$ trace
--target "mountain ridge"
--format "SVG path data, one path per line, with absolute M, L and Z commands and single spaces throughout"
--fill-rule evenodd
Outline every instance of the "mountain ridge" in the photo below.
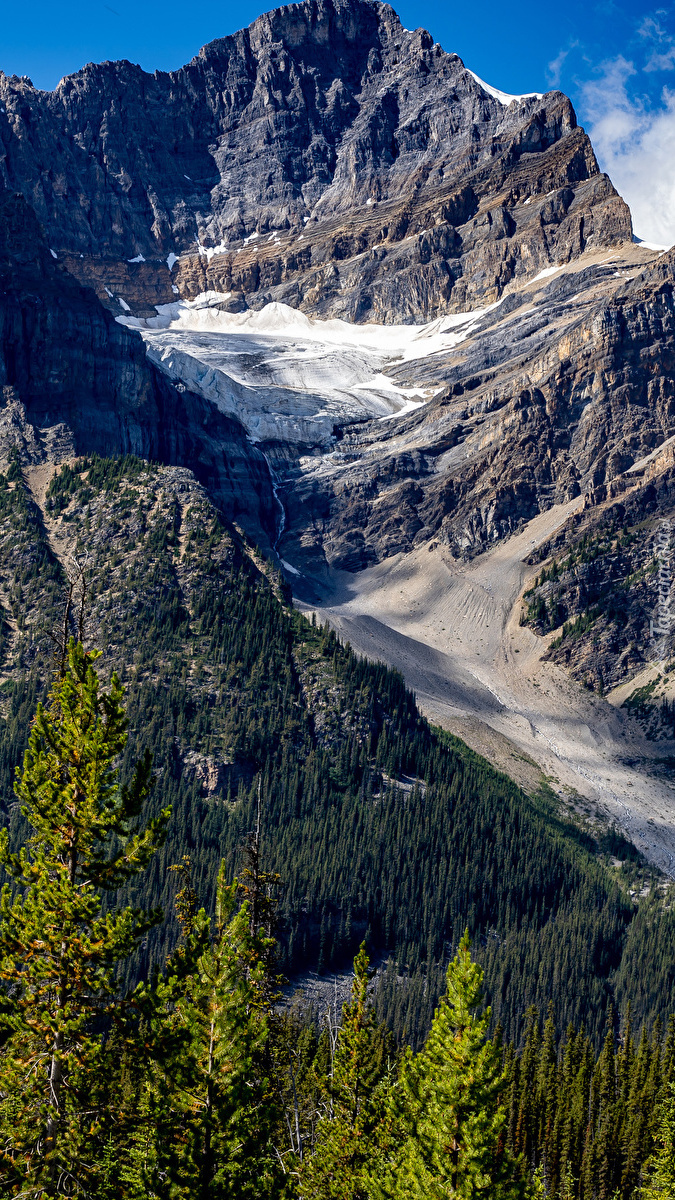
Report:
M 391 9 L 372 0 L 306 0 L 268 14 L 243 31 L 208 45 L 180 72 L 147 76 L 129 64 L 89 65 L 50 93 L 37 93 L 26 80 L 0 78 L 0 198 L 17 216 L 16 237 L 5 247 L 0 292 L 0 379 L 53 456 L 67 443 L 77 454 L 138 452 L 193 471 L 227 519 L 237 521 L 281 566 L 298 599 L 340 624 L 340 587 L 360 597 L 372 572 L 409 574 L 410 596 L 423 592 L 425 563 L 442 554 L 453 577 L 470 577 L 471 564 L 546 516 L 573 507 L 572 517 L 533 553 L 568 554 L 597 520 L 644 528 L 644 575 L 629 596 L 627 631 L 604 615 L 598 628 L 576 575 L 557 591 L 558 612 L 579 623 L 579 655 L 550 624 L 550 590 L 534 589 L 548 616 L 530 627 L 529 662 L 561 637 L 560 657 L 598 693 L 608 681 L 620 688 L 651 667 L 650 614 L 657 521 L 673 511 L 667 443 L 675 434 L 675 281 L 672 256 L 633 242 L 629 210 L 599 166 L 568 99 L 558 92 L 509 100 L 494 94 L 422 30 L 405 31 Z M 634 726 L 597 695 L 597 708 L 579 703 L 581 742 L 616 765 L 627 745 L 593 730 Z M 414 633 L 420 647 L 438 651 L 451 688 L 467 673 L 463 653 L 431 609 Z M 519 749 L 547 768 L 567 713 L 569 679 L 554 675 L 548 741 L 531 731 Z M 658 803 L 658 820 L 670 821 L 667 785 L 650 777 L 656 750 L 636 731 L 640 804 Z M 359 335 L 321 349 L 321 323 L 337 316 Z M 524 682 L 507 717 L 516 730 L 528 727 L 532 704 Z M 504 735 L 503 716 L 477 716 L 469 704 L 464 717 L 485 722 L 483 746 Z M 603 805 L 596 767 L 574 780 L 588 802 Z M 416 355 L 414 338 L 432 320 L 438 340 Z M 515 577 L 531 585 L 534 565 L 514 564 Z M 509 621 L 522 602 L 508 591 Z M 276 330 L 262 328 L 270 312 L 281 318 Z M 364 351 L 363 335 L 381 343 Z M 308 337 L 298 318 L 315 323 Z
M 89 65 L 45 94 L 19 79 L 0 77 L 0 182 L 25 193 L 42 223 L 54 252 L 119 313 L 121 299 L 141 316 L 173 298 L 172 287 L 187 297 L 209 289 L 234 292 L 255 308 L 275 299 L 315 313 L 357 320 L 421 320 L 497 298 L 511 279 L 573 256 L 586 246 L 606 246 L 632 236 L 630 214 L 598 164 L 569 100 L 559 91 L 517 99 L 506 105 L 483 87 L 455 54 L 446 54 L 425 30 L 406 31 L 391 8 L 374 0 L 308 0 L 267 13 L 238 33 L 211 43 L 178 72 L 147 74 L 125 62 Z M 541 220 L 525 208 L 534 195 L 550 201 Z

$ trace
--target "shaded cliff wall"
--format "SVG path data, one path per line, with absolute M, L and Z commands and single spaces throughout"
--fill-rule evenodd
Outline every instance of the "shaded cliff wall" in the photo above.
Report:
M 140 336 L 116 323 L 90 290 L 84 288 L 52 257 L 35 216 L 21 195 L 0 191 L 0 384 L 15 387 L 32 425 L 43 427 L 65 422 L 73 431 L 77 452 L 94 451 L 104 454 L 132 452 L 152 459 L 189 466 L 209 488 L 225 514 L 255 529 L 272 527 L 274 506 L 267 465 L 262 455 L 248 441 L 239 423 L 220 414 L 212 405 L 192 393 L 179 391 L 148 362 Z

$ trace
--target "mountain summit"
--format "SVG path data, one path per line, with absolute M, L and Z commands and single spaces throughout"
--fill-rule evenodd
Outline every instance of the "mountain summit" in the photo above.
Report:
M 188 297 L 210 289 L 231 293 L 255 308 L 275 299 L 312 313 L 360 321 L 420 321 L 498 298 L 508 284 L 582 252 L 632 238 L 629 211 L 599 167 L 569 100 L 560 92 L 511 98 L 478 81 L 456 54 L 445 53 L 425 30 L 407 31 L 389 6 L 369 0 L 308 0 L 267 13 L 245 30 L 206 45 L 193 60 L 177 72 L 148 74 L 128 62 L 90 64 L 49 92 L 36 91 L 26 79 L 0 77 L 0 177 L 5 187 L 23 192 L 45 229 L 49 244 L 83 282 L 95 284 L 101 301 L 145 315 L 153 304 L 173 299 L 172 286 Z
M 211 43 L 178 72 L 148 74 L 127 62 L 91 64 L 45 93 L 24 79 L 0 77 L 0 377 L 7 401 L 0 418 L 0 449 L 41 471 L 78 454 L 135 453 L 193 473 L 223 517 L 236 523 L 277 562 L 300 603 L 316 608 L 363 654 L 401 668 L 427 713 L 515 774 L 542 768 L 563 794 L 580 794 L 623 827 L 647 855 L 675 871 L 672 788 L 658 777 L 671 757 L 675 682 L 655 664 L 651 622 L 657 607 L 663 520 L 675 516 L 675 258 L 633 242 L 630 213 L 599 164 L 563 93 L 510 97 L 484 83 L 422 30 L 406 31 L 391 8 L 370 0 L 310 0 L 265 14 L 244 31 Z

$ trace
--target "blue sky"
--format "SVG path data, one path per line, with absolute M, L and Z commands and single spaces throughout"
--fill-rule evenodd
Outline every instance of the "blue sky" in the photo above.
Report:
M 570 94 L 581 120 L 591 135 L 600 161 L 631 206 L 638 235 L 662 244 L 675 242 L 675 5 L 652 6 L 637 0 L 570 0 L 556 5 L 524 0 L 509 4 L 497 0 L 451 5 L 434 0 L 403 0 L 394 6 L 408 29 L 423 25 L 446 50 L 457 52 L 471 69 L 488 82 L 508 92 L 543 91 L 556 86 Z M 180 0 L 72 0 L 57 5 L 40 0 L 5 0 L 0 31 L 0 70 L 30 76 L 36 86 L 51 89 L 61 77 L 88 62 L 125 57 L 149 70 L 178 68 L 206 42 L 246 25 L 271 4 L 247 2 L 226 4 L 205 0 L 191 6 Z

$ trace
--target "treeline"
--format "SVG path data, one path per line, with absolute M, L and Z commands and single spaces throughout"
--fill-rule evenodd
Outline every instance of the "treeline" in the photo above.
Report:
M 363 938 L 390 967 L 379 979 L 378 1012 L 402 1042 L 421 1047 L 444 982 L 445 969 L 466 927 L 485 975 L 486 993 L 508 1039 L 520 1039 L 525 1009 L 554 1000 L 559 1034 L 572 1022 L 600 1045 L 608 1002 L 621 1009 L 630 999 L 638 1023 L 672 1011 L 675 923 L 649 868 L 619 833 L 612 838 L 563 814 L 551 792 L 532 798 L 453 737 L 429 727 L 397 672 L 357 658 L 327 627 L 319 628 L 292 609 L 282 578 L 236 531 L 225 525 L 189 472 L 132 459 L 108 460 L 93 457 L 61 469 L 48 486 L 44 520 L 16 461 L 0 486 L 0 588 L 8 616 L 0 690 L 0 794 L 14 846 L 26 835 L 12 792 L 13 769 L 23 753 L 30 715 L 46 687 L 53 648 L 46 632 L 62 624 L 63 572 L 50 547 L 45 519 L 88 561 L 88 636 L 103 648 L 102 675 L 117 669 L 126 687 L 131 736 L 122 760 L 125 771 L 146 748 L 152 753 L 155 787 L 149 810 L 173 809 L 167 838 L 142 877 L 125 885 L 124 902 L 136 907 L 173 909 L 171 865 L 189 854 L 195 887 L 212 913 L 219 865 L 224 858 L 229 879 L 241 871 L 242 845 L 255 823 L 260 779 L 263 845 L 268 869 L 281 877 L 277 933 L 279 968 L 287 972 L 346 970 Z M 119 968 L 128 989 L 163 965 L 176 944 L 177 924 L 172 918 L 152 928 Z M 650 901 L 630 897 L 651 886 Z
M 412 1197 L 506 1200 L 658 1200 L 675 1195 L 675 1020 L 634 1042 L 628 1021 L 616 1046 L 612 1018 L 598 1058 L 585 1032 L 572 1030 L 558 1047 L 551 1013 L 543 1029 L 531 1009 L 523 1048 L 504 1047 L 500 1030 L 489 1038 L 490 1013 L 483 1010 L 483 972 L 473 960 L 465 933 L 446 972 L 445 990 L 419 1052 L 398 1049 L 373 1007 L 368 957 L 363 944 L 355 957 L 351 998 L 339 1015 L 332 1006 L 318 1023 L 314 1013 L 282 1006 L 273 932 L 280 878 L 264 868 L 259 820 L 247 839 L 240 880 L 229 883 L 224 862 L 218 871 L 213 918 L 200 905 L 188 856 L 174 866 L 179 941 L 161 969 L 127 993 L 118 970 L 162 914 L 119 902 L 124 883 L 145 871 L 165 841 L 170 814 L 166 808 L 148 822 L 141 816 L 153 782 L 151 760 L 144 755 L 121 780 L 118 765 L 128 734 L 121 686 L 116 677 L 103 689 L 96 673 L 97 655 L 71 640 L 63 655 L 45 707 L 39 705 L 15 791 L 29 835 L 19 853 L 12 851 L 6 830 L 0 838 L 0 862 L 9 878 L 0 897 L 0 1183 L 2 1196 L 118 1200 L 397 1200 Z

